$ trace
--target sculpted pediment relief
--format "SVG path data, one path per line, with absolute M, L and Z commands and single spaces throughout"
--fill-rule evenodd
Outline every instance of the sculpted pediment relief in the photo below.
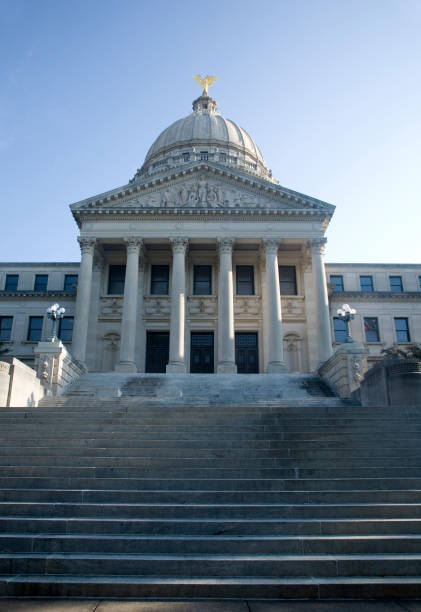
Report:
M 201 177 L 174 182 L 160 188 L 156 188 L 141 195 L 135 195 L 119 203 L 111 203 L 106 207 L 115 208 L 128 207 L 132 208 L 187 209 L 256 209 L 305 209 L 310 208 L 303 203 L 298 203 L 291 199 L 267 196 L 256 189 L 252 189 L 226 181 L 205 177 Z

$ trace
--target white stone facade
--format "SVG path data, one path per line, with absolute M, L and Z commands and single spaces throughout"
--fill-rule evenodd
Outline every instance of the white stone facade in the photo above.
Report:
M 71 205 L 71 210 L 80 230 L 81 264 L 0 264 L 0 329 L 14 356 L 32 364 L 34 345 L 51 333 L 44 311 L 55 301 L 66 308 L 66 317 L 75 317 L 71 349 L 73 356 L 91 371 L 145 372 L 159 367 L 169 372 L 313 372 L 332 355 L 335 344 L 334 316 L 338 307 L 349 301 L 358 313 L 350 328 L 355 339 L 367 345 L 372 359 L 396 340 L 396 320 L 407 326 L 410 341 L 421 342 L 421 266 L 324 264 L 325 233 L 335 206 L 279 186 L 265 165 L 259 150 L 244 130 L 217 114 L 215 101 L 204 95 L 194 102 L 194 113 L 165 130 L 152 146 L 141 169 L 127 185 Z M 365 318 L 378 318 L 378 342 L 366 341 Z M 36 340 L 28 340 L 29 317 L 44 317 L 33 330 Z M 78 274 L 77 294 L 65 284 L 65 277 Z M 48 284 L 34 291 L 36 275 L 48 275 Z M 342 277 L 341 291 L 332 291 L 331 277 Z M 361 290 L 361 276 L 372 278 L 372 288 Z M 398 290 L 396 277 L 402 277 L 402 290 Z M 63 340 L 70 340 L 69 328 Z M 389 277 L 394 277 L 392 292 Z

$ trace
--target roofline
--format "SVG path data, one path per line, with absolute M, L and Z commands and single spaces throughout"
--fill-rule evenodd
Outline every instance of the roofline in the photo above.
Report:
M 12 266 L 16 267 L 35 266 L 39 267 L 40 266 L 56 267 L 63 266 L 76 267 L 80 267 L 80 262 L 0 262 L 0 266 Z
M 329 262 L 325 262 L 325 266 L 333 266 L 350 267 L 354 266 L 359 267 L 393 267 L 397 268 L 404 267 L 421 268 L 421 263 L 417 264 L 409 263 L 405 264 L 405 263 L 363 263 L 351 263 Z

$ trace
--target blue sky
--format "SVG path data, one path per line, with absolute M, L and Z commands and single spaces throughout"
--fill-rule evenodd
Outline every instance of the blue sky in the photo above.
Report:
M 328 233 L 327 261 L 420 263 L 421 259 L 421 0 L 232 0 L 205 2 L 187 0 L 151 2 L 135 0 L 0 0 L 0 103 L 1 261 L 78 261 L 77 231 L 68 204 L 126 183 L 141 165 L 151 143 L 167 125 L 191 112 L 191 101 L 201 93 L 192 74 L 216 74 L 220 78 L 211 90 L 222 114 L 244 127 L 258 144 L 268 165 L 282 185 L 337 205 Z

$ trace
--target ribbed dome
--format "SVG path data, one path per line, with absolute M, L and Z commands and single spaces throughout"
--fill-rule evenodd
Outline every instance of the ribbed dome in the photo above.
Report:
M 233 164 L 244 171 L 252 173 L 274 182 L 273 178 L 264 161 L 259 149 L 247 132 L 232 121 L 227 119 L 217 112 L 217 103 L 207 95 L 203 94 L 193 102 L 193 112 L 186 117 L 176 121 L 162 132 L 151 146 L 147 154 L 143 165 L 136 176 L 142 176 L 160 171 L 166 166 L 177 166 L 188 161 L 207 160 L 232 166 Z

